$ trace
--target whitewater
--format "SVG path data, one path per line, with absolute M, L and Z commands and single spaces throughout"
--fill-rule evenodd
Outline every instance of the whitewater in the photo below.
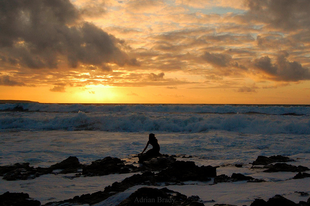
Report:
M 188 196 L 193 195 L 199 195 L 205 205 L 224 204 L 249 205 L 258 197 L 266 200 L 277 194 L 282 195 L 294 201 L 307 201 L 308 196 L 300 196 L 299 191 L 310 193 L 310 178 L 299 180 L 291 179 L 295 174 L 288 172 L 283 172 L 272 174 L 250 169 L 251 163 L 259 156 L 283 155 L 298 160 L 292 165 L 302 165 L 310 168 L 310 107 L 302 105 L 154 105 L 139 104 L 135 105 L 75 104 L 8 103 L 0 105 L 0 166 L 25 162 L 29 162 L 31 166 L 47 167 L 63 160 L 70 156 L 77 156 L 82 164 L 89 164 L 95 160 L 109 156 L 116 157 L 132 162 L 136 161 L 132 156 L 141 152 L 146 144 L 149 132 L 155 133 L 161 147 L 161 153 L 183 156 L 199 165 L 207 165 L 218 166 L 217 175 L 239 173 L 266 180 L 266 182 L 257 184 L 244 182 L 230 183 L 224 183 L 213 185 L 209 182 L 188 182 L 184 185 L 171 185 L 166 188 L 180 192 Z M 6 191 L 28 193 L 32 198 L 40 200 L 42 204 L 52 201 L 59 201 L 79 195 L 101 191 L 107 186 L 116 181 L 121 181 L 132 174 L 116 174 L 98 177 L 84 177 L 73 179 L 68 178 L 64 175 L 50 175 L 42 176 L 33 180 L 13 181 L 0 180 L 0 195 Z M 136 190 L 140 186 L 136 186 L 116 195 L 97 205 L 116 205 Z M 236 164 L 244 165 L 240 168 L 235 167 Z

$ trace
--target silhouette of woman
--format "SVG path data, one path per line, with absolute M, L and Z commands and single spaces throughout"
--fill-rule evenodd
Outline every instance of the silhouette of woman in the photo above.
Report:
M 143 162 L 144 161 L 160 155 L 159 150 L 160 152 L 160 147 L 158 143 L 158 141 L 155 136 L 155 134 L 151 133 L 149 135 L 149 139 L 144 149 L 141 154 L 137 155 L 139 156 L 139 162 Z M 149 144 L 151 144 L 153 148 L 149 150 L 144 154 L 143 154 L 144 152 L 147 148 Z

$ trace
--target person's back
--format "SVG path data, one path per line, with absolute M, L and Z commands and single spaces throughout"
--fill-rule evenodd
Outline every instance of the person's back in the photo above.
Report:
M 139 162 L 143 162 L 144 161 L 160 155 L 159 150 L 160 152 L 160 147 L 158 143 L 158 141 L 153 133 L 152 133 L 150 134 L 149 135 L 149 139 L 146 145 L 146 146 L 142 152 L 139 156 Z M 149 144 L 151 144 L 153 148 L 149 150 L 144 154 L 143 154 L 144 152 L 147 148 Z
M 160 151 L 160 147 L 158 143 L 158 141 L 155 136 L 154 134 L 150 134 L 149 142 L 153 147 L 154 150 L 159 152 Z

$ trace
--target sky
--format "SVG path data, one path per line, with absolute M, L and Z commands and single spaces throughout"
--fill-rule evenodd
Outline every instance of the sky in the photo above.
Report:
M 206 104 L 310 104 L 310 11 L 310 0 L 304 0 L 191 0 L 17 0 L 0 0 L 0 100 L 27 100 L 45 103 L 145 103 Z

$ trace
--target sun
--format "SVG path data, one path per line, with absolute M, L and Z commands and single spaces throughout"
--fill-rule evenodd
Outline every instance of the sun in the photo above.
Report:
M 112 86 L 98 85 L 88 85 L 84 87 L 79 89 L 79 91 L 77 91 L 78 95 L 79 102 L 84 103 L 113 103 L 117 102 L 117 99 L 119 99 L 119 96 Z

